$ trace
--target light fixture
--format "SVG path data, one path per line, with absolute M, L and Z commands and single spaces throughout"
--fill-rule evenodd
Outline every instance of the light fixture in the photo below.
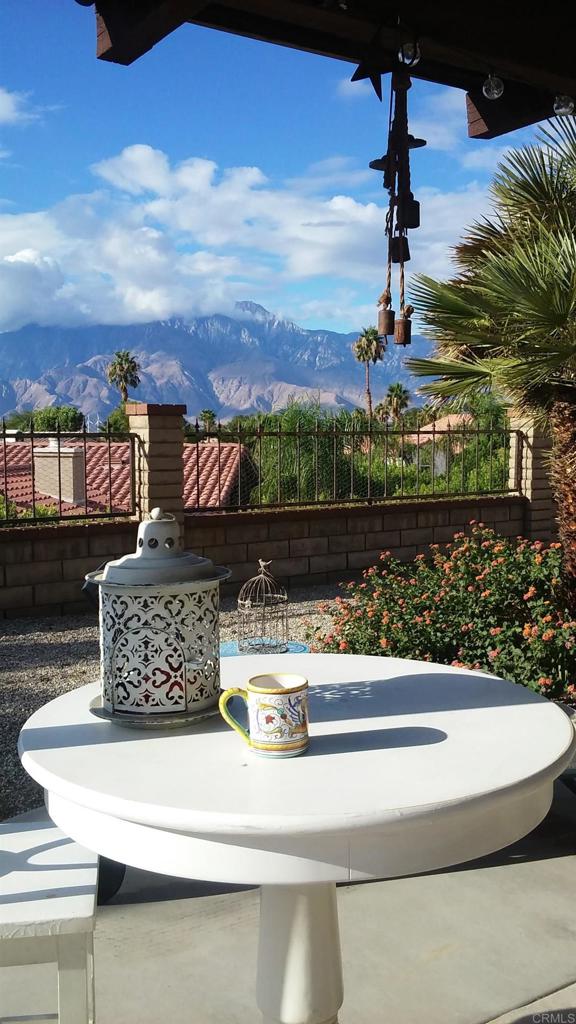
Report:
M 575 106 L 575 102 L 573 98 L 568 95 L 560 94 L 555 97 L 553 106 L 554 114 L 558 116 L 563 116 L 570 115 L 574 112 Z
M 496 100 L 500 98 L 504 91 L 504 83 L 500 78 L 491 73 L 483 83 L 482 90 L 484 97 L 490 100 Z
M 411 67 L 415 66 L 421 59 L 421 52 L 418 42 L 414 38 L 414 40 L 403 42 L 398 51 L 398 59 L 402 65 Z

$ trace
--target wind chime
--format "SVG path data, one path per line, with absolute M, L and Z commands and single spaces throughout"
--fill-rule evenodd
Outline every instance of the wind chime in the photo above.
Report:
M 411 191 L 409 150 L 427 145 L 425 140 L 415 138 L 408 131 L 407 94 L 412 85 L 408 71 L 400 68 L 392 73 L 392 79 L 388 134 L 388 149 L 382 158 L 371 161 L 369 167 L 383 172 L 383 187 L 389 192 L 389 204 L 386 221 L 387 251 L 387 272 L 385 288 L 378 301 L 378 332 L 381 342 L 386 345 L 389 337 L 393 336 L 395 344 L 405 346 L 411 343 L 411 317 L 415 308 L 405 302 L 405 265 L 410 259 L 410 253 L 407 232 L 420 226 L 420 205 Z M 392 307 L 392 264 L 399 266 L 399 315 Z

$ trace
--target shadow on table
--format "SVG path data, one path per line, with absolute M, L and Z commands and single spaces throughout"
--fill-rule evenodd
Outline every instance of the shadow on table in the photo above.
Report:
M 310 717 L 312 721 L 333 721 L 393 715 L 405 715 L 469 709 L 525 705 L 543 702 L 541 697 L 525 687 L 493 678 L 483 673 L 430 672 L 425 670 L 380 681 L 369 680 L 354 682 L 336 681 L 332 684 L 310 685 Z
M 310 686 L 310 721 L 315 722 L 343 721 L 367 718 L 428 713 L 451 710 L 512 706 L 541 703 L 543 699 L 526 688 L 479 673 L 429 672 L 425 670 L 380 681 L 367 680 L 355 682 L 337 681 L 331 684 Z M 35 750 L 139 741 L 152 736 L 173 736 L 175 731 L 138 730 L 103 721 L 95 717 L 93 721 L 72 725 L 58 725 L 26 729 L 26 749 Z M 413 730 L 409 730 L 404 741 L 399 730 L 375 730 L 374 739 L 379 738 L 386 747 L 386 734 L 397 734 L 391 746 L 405 746 L 428 742 L 440 742 L 446 735 L 434 735 L 438 730 L 422 730 L 419 740 Z M 199 735 L 214 733 L 228 728 L 217 713 L 213 717 L 188 729 Z M 243 701 L 234 697 L 234 715 L 243 707 Z M 335 752 L 328 744 L 324 752 Z M 347 749 L 376 749 L 364 746 Z M 187 730 L 177 730 L 180 735 Z
M 314 736 L 306 755 L 308 757 L 373 750 L 409 747 L 439 743 L 447 739 L 447 734 L 441 730 L 423 727 L 406 727 L 343 732 Z

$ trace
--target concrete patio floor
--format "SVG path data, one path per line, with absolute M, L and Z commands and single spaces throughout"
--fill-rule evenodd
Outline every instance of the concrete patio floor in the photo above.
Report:
M 573 893 L 576 874 L 576 795 L 561 781 L 547 820 L 526 839 L 499 854 L 461 867 L 425 876 L 340 887 L 338 891 L 345 983 L 341 1024 L 486 1024 L 546 1024 L 546 1013 L 558 1024 L 576 1024 L 576 917 Z M 196 882 L 186 882 L 129 869 L 121 890 L 110 904 L 99 908 L 96 933 L 97 1024 L 252 1024 L 260 1018 L 255 1007 L 254 985 L 258 919 L 258 890 Z M 0 1022 L 25 1013 L 45 1013 L 54 1007 L 54 970 L 44 966 L 9 969 L 0 972 Z

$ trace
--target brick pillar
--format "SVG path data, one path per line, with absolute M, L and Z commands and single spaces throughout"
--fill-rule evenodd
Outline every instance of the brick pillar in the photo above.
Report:
M 175 515 L 182 526 L 184 521 L 183 476 L 183 418 L 186 412 L 186 405 L 159 405 L 128 401 L 126 405 L 130 432 L 137 435 L 135 450 L 135 479 L 136 509 L 138 518 L 143 518 L 155 507 L 159 506 Z
M 512 434 L 510 452 L 510 489 L 519 491 L 527 500 L 524 524 L 524 534 L 530 539 L 554 540 L 557 534 L 556 519 L 556 507 L 550 483 L 549 466 L 551 444 L 550 437 L 525 416 L 513 411 L 509 413 L 510 427 L 511 431 L 521 431 L 521 436 Z

